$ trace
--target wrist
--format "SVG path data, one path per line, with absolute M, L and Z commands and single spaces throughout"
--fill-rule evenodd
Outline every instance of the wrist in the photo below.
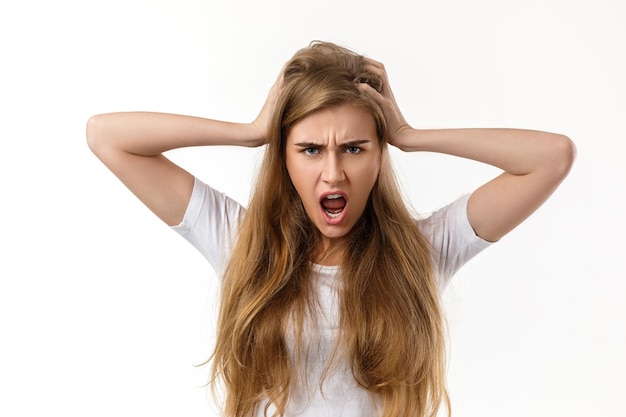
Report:
M 394 132 L 390 139 L 389 143 L 394 146 L 405 152 L 410 152 L 423 150 L 420 144 L 421 131 L 417 129 L 412 128 L 407 125 L 405 125 Z
M 257 147 L 265 144 L 267 141 L 266 135 L 264 131 L 255 121 L 242 125 L 245 132 L 245 142 L 242 146 L 253 147 Z

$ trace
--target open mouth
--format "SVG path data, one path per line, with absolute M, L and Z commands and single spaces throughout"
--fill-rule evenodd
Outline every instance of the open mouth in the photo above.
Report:
M 341 194 L 328 194 L 321 199 L 320 203 L 326 215 L 331 219 L 336 219 L 340 217 L 344 210 L 346 206 L 347 202 L 345 196 Z

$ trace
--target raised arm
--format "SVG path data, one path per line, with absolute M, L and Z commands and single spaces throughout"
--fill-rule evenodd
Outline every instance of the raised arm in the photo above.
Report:
M 166 158 L 162 153 L 172 149 L 193 146 L 223 145 L 258 146 L 265 143 L 268 121 L 275 102 L 278 86 L 278 82 L 272 88 L 266 102 L 258 116 L 252 123 L 232 123 L 196 117 L 170 114 L 141 112 L 101 114 L 91 117 L 87 124 L 87 140 L 90 148 L 103 163 L 151 210 L 160 218 L 169 225 L 179 224 L 183 217 L 193 188 L 193 176 Z
M 537 131 L 513 129 L 456 129 L 420 130 L 412 128 L 402 116 L 391 91 L 383 65 L 371 59 L 370 69 L 383 77 L 383 89 L 380 94 L 367 85 L 359 86 L 375 98 L 384 109 L 390 130 L 389 143 L 405 151 L 427 151 L 449 154 L 490 164 L 503 170 L 502 174 L 483 185 L 473 192 L 468 203 L 468 218 L 476 234 L 489 241 L 496 241 L 518 225 L 538 208 L 553 192 L 569 172 L 575 157 L 575 146 L 570 139 L 562 135 Z

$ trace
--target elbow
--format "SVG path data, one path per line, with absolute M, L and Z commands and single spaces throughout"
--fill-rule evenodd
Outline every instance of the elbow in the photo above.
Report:
M 87 144 L 89 148 L 93 153 L 97 155 L 106 139 L 104 134 L 105 126 L 104 119 L 106 115 L 94 115 L 87 120 L 86 127 L 86 136 Z
M 568 137 L 564 135 L 557 135 L 553 141 L 554 151 L 552 162 L 553 169 L 556 175 L 563 179 L 568 175 L 576 158 L 577 152 L 574 142 Z
M 97 147 L 98 137 L 98 123 L 99 115 L 96 115 L 89 118 L 86 125 L 86 138 L 88 147 L 94 152 Z

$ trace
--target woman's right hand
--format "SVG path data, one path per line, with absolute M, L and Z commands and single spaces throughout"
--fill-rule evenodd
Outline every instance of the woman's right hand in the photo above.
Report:
M 270 124 L 276 108 L 278 100 L 283 88 L 283 81 L 284 67 L 275 82 L 272 86 L 264 103 L 260 112 L 256 118 L 251 124 L 257 132 L 260 139 L 257 145 L 259 146 L 267 143 L 269 139 Z
M 192 191 L 194 180 L 192 175 L 166 158 L 162 153 L 177 148 L 199 146 L 239 146 L 254 147 L 263 145 L 268 142 L 270 124 L 282 86 L 283 71 L 271 88 L 265 103 L 256 119 L 251 123 L 234 123 L 182 115 L 160 113 L 140 112 L 113 113 L 97 115 L 90 118 L 87 127 L 87 138 L 89 146 L 99 159 L 149 208 L 160 218 L 170 225 L 179 224 L 183 217 Z
M 177 148 L 199 146 L 235 146 L 256 147 L 267 143 L 269 135 L 269 127 L 280 88 L 278 80 L 271 89 L 267 99 L 260 113 L 252 123 L 234 123 L 182 115 L 144 112 L 113 113 L 97 115 L 90 118 L 87 127 L 87 138 L 89 146 L 99 159 L 151 210 L 168 225 L 178 225 L 183 218 L 193 189 L 194 179 L 192 175 L 165 157 L 162 153 Z

